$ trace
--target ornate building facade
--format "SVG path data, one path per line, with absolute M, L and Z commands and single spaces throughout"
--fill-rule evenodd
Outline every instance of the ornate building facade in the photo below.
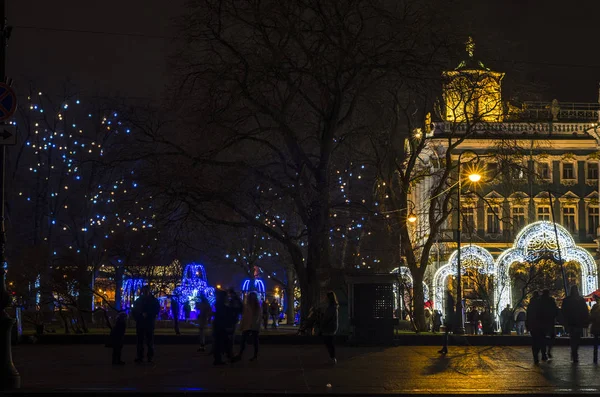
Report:
M 597 266 L 600 217 L 599 193 L 600 189 L 600 103 L 526 102 L 516 105 L 501 101 L 501 84 L 505 74 L 492 71 L 474 58 L 474 45 L 471 39 L 467 44 L 467 58 L 454 70 L 444 74 L 444 103 L 439 112 L 440 120 L 432 122 L 427 136 L 433 146 L 447 146 L 454 139 L 462 139 L 452 153 L 455 162 L 463 151 L 462 163 L 483 176 L 478 184 L 464 184 L 459 210 L 449 219 L 445 235 L 440 237 L 437 258 L 433 258 L 427 279 L 436 309 L 443 310 L 444 290 L 456 288 L 454 279 L 458 266 L 456 259 L 456 232 L 460 218 L 462 232 L 461 269 L 466 306 L 490 306 L 496 313 L 508 304 L 515 305 L 527 302 L 529 292 L 538 286 L 556 285 L 557 297 L 568 285 L 577 284 L 585 295 L 598 289 Z M 414 203 L 422 203 L 427 195 L 427 180 L 419 184 L 412 195 Z

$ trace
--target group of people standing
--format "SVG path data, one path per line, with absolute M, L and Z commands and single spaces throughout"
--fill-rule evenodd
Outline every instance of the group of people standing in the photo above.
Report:
M 559 309 L 554 298 L 550 294 L 549 289 L 544 289 L 541 294 L 534 290 L 526 311 L 521 305 L 513 313 L 508 305 L 500 314 L 502 333 L 509 334 L 514 321 L 518 335 L 523 335 L 526 329 L 530 334 L 532 339 L 532 351 L 534 363 L 538 364 L 540 360 L 545 361 L 552 359 L 552 349 L 555 338 L 555 326 L 559 317 L 570 338 L 570 350 L 571 360 L 574 364 L 579 362 L 579 356 L 578 352 L 582 337 L 586 328 L 591 325 L 590 331 L 594 338 L 593 361 L 596 365 L 598 361 L 598 347 L 600 336 L 600 296 L 595 296 L 596 303 L 590 311 L 584 298 L 580 294 L 577 285 L 573 285 L 568 296 L 563 299 L 561 308 Z M 446 331 L 444 337 L 443 346 L 439 353 L 446 354 L 448 350 L 448 334 L 453 329 L 454 311 L 454 299 L 448 290 L 446 294 L 447 306 L 445 319 Z
M 205 351 L 206 339 L 206 330 L 212 318 L 213 345 L 211 354 L 214 358 L 213 365 L 225 365 L 224 356 L 232 363 L 241 360 L 248 342 L 252 341 L 254 353 L 250 360 L 254 361 L 258 359 L 259 347 L 259 334 L 262 325 L 267 329 L 269 316 L 273 319 L 273 328 L 277 327 L 279 312 L 278 303 L 274 300 L 270 303 L 265 300 L 262 304 L 256 292 L 249 292 L 245 304 L 233 289 L 221 290 L 216 291 L 214 310 L 204 297 L 196 305 L 200 342 L 199 351 Z M 147 362 L 152 363 L 154 355 L 154 332 L 156 319 L 160 310 L 160 304 L 150 291 L 149 286 L 144 286 L 139 297 L 134 303 L 131 313 L 136 323 L 137 348 L 135 363 L 143 363 L 145 347 Z M 331 364 L 337 363 L 334 338 L 338 328 L 338 303 L 334 292 L 328 292 L 326 305 L 322 310 L 319 327 L 329 354 Z M 127 323 L 127 314 L 121 311 L 118 315 L 114 324 L 108 323 L 111 328 L 110 340 L 113 350 L 112 361 L 113 365 L 122 365 L 121 355 Z M 233 350 L 236 330 L 239 324 L 241 335 L 239 352 L 234 356 Z M 178 302 L 173 316 L 178 319 Z M 174 330 L 179 334 L 177 325 Z

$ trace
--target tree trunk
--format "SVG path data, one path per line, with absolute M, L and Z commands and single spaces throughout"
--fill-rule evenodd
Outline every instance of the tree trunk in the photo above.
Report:
M 288 325 L 293 325 L 295 321 L 295 309 L 294 305 L 295 301 L 294 296 L 294 281 L 295 279 L 293 270 L 290 266 L 286 271 L 287 284 L 286 288 L 286 292 L 287 300 L 286 298 L 287 305 L 286 314 L 288 321 L 287 320 Z
M 417 271 L 412 272 L 413 282 L 413 317 L 415 324 L 417 332 L 421 332 L 426 330 L 425 314 L 424 305 L 423 276 L 423 272 L 420 271 L 420 269 L 416 269 Z

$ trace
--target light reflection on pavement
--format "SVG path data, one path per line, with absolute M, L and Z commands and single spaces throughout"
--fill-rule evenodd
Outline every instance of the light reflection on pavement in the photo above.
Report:
M 13 348 L 14 362 L 21 374 L 23 388 L 28 390 L 101 391 L 158 391 L 187 393 L 213 391 L 217 392 L 304 393 L 454 393 L 467 394 L 512 393 L 598 393 L 600 389 L 600 368 L 592 364 L 592 346 L 582 346 L 580 352 L 580 363 L 576 365 L 569 363 L 569 347 L 554 347 L 554 360 L 537 366 L 533 364 L 530 348 L 489 346 L 451 347 L 448 355 L 442 356 L 437 353 L 438 347 L 425 346 L 381 347 L 338 347 L 338 365 L 334 367 L 324 364 L 327 360 L 324 347 L 316 345 L 305 346 L 271 345 L 261 346 L 259 362 L 248 362 L 249 355 L 239 363 L 220 367 L 212 367 L 212 358 L 205 353 L 197 353 L 193 345 L 158 345 L 155 364 L 133 365 L 134 345 L 126 345 L 124 351 L 125 367 L 110 366 L 110 349 L 97 345 L 21 345 Z

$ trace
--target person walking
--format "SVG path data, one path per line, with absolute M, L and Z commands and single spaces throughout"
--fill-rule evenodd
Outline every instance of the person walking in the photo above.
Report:
M 522 304 L 519 304 L 516 310 L 515 309 L 514 317 L 516 325 L 516 333 L 521 336 L 525 334 L 525 333 L 526 312 Z
M 199 336 L 200 347 L 198 348 L 198 352 L 205 352 L 205 337 L 206 329 L 211 318 L 213 314 L 212 309 L 206 297 L 202 296 L 196 305 Z
M 579 293 L 577 285 L 572 285 L 569 296 L 563 300 L 562 311 L 563 317 L 570 337 L 571 355 L 572 363 L 579 363 L 578 350 L 583 333 L 583 329 L 588 326 L 589 316 L 587 305 L 584 298 Z
M 227 348 L 226 350 L 227 356 L 231 361 L 233 358 L 233 348 L 235 341 L 235 335 L 236 327 L 240 319 L 240 317 L 243 311 L 243 303 L 235 291 L 231 287 L 228 291 L 229 299 L 228 307 L 227 324 Z
M 445 315 L 444 321 L 445 329 L 443 340 L 443 347 L 437 352 L 445 355 L 448 351 L 449 333 L 453 328 L 455 321 L 455 312 L 454 307 L 455 303 L 452 295 L 449 290 L 446 290 Z
M 134 362 L 139 363 L 143 362 L 144 352 L 144 345 L 147 345 L 147 361 L 151 363 L 154 356 L 154 347 L 153 343 L 154 335 L 155 321 L 160 309 L 160 305 L 157 299 L 151 293 L 148 285 L 142 287 L 141 292 L 141 296 L 134 302 L 134 306 L 132 311 L 136 324 L 137 348 L 137 356 Z
M 254 361 L 258 359 L 259 343 L 259 333 L 262 321 L 262 311 L 258 297 L 255 291 L 248 294 L 248 299 L 246 304 L 243 309 L 242 319 L 240 325 L 242 333 L 239 352 L 237 356 L 235 356 L 233 361 L 240 361 L 243 355 L 247 341 L 251 339 L 254 345 L 254 354 L 250 361 Z
M 279 309 L 279 305 L 276 299 L 273 299 L 269 307 L 269 313 L 272 319 L 272 328 L 275 329 L 277 328 L 278 324 Z
M 554 298 L 550 294 L 549 289 L 544 289 L 540 298 L 540 320 L 542 328 L 544 342 L 542 352 L 542 360 L 545 361 L 552 358 L 552 349 L 555 338 L 555 322 L 559 311 Z
M 186 301 L 183 307 L 184 315 L 184 319 L 186 323 L 188 322 L 191 314 L 191 306 L 188 299 Z
M 438 310 L 434 310 L 433 321 L 433 332 L 435 333 L 440 332 L 440 330 L 442 322 L 442 315 L 440 311 Z
M 326 299 L 326 305 L 321 318 L 319 328 L 324 340 L 330 359 L 330 363 L 333 365 L 337 364 L 335 345 L 335 336 L 338 330 L 338 312 L 339 304 L 336 296 L 333 291 L 328 291 Z
M 180 335 L 179 321 L 180 311 L 180 305 L 178 299 L 178 297 L 172 294 L 171 299 L 171 309 L 173 318 L 173 322 L 174 328 L 176 335 Z
M 215 294 L 215 309 L 213 325 L 213 354 L 214 358 L 213 365 L 221 365 L 225 364 L 222 357 L 227 348 L 227 331 L 228 319 L 227 292 L 223 290 L 217 290 Z
M 590 321 L 591 327 L 590 331 L 593 336 L 593 363 L 596 364 L 598 363 L 598 348 L 600 333 L 600 295 L 594 295 L 595 303 L 591 308 L 590 317 Z
M 262 304 L 262 315 L 263 325 L 266 332 L 268 329 L 269 309 L 269 302 L 265 299 Z
M 532 349 L 534 364 L 539 364 L 539 354 L 541 350 L 544 357 L 545 352 L 543 328 L 541 318 L 540 302 L 539 291 L 534 291 L 527 308 L 526 317 L 526 326 L 531 335 L 532 343 Z
M 512 320 L 513 314 L 509 304 L 507 304 L 507 306 L 501 311 L 500 315 L 500 319 L 501 333 L 504 335 L 510 335 L 512 326 Z

